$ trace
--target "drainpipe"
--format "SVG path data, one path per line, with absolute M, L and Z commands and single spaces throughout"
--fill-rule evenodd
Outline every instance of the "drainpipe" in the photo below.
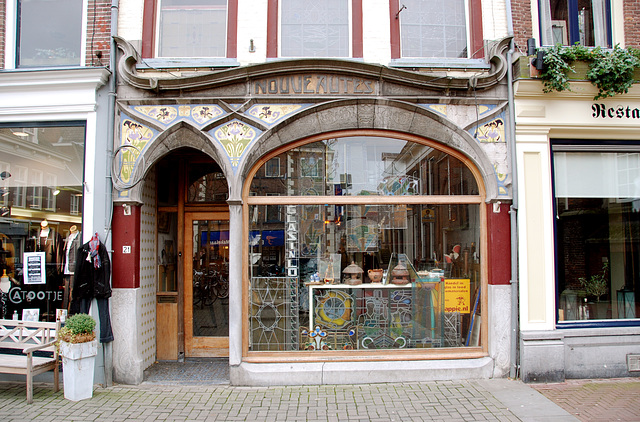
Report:
M 512 61 L 515 48 L 511 0 L 506 0 L 506 10 L 507 16 L 508 34 L 511 38 L 510 45 L 507 55 L 507 67 L 509 123 L 508 149 L 512 175 L 512 204 L 510 208 L 511 258 L 511 327 L 510 350 L 510 367 L 509 378 L 515 379 L 518 373 L 518 359 L 517 352 L 519 329 L 519 318 L 518 306 L 519 302 L 518 271 L 518 249 L 517 222 L 518 196 L 516 144 L 515 117 L 515 105 L 513 83 L 513 70 Z
M 110 162 L 113 154 L 115 114 L 117 62 L 116 58 L 117 52 L 117 47 L 114 38 L 117 34 L 119 4 L 119 0 L 112 0 L 111 8 L 110 49 L 110 62 L 109 67 L 111 72 L 111 76 L 109 82 L 107 122 L 107 140 L 106 157 Z M 113 196 L 113 191 L 111 169 L 112 167 L 109 162 L 106 167 L 106 189 L 105 196 L 106 200 L 105 227 L 106 232 L 105 237 L 105 245 L 111 245 L 107 242 L 112 232 Z M 104 377 L 106 386 L 111 386 L 113 381 L 113 355 L 112 342 L 103 344 L 104 362 Z M 110 252 L 113 252 L 110 247 Z

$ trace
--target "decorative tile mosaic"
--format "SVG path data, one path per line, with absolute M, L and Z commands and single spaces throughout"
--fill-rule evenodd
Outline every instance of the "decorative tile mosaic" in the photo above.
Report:
M 205 105 L 185 105 L 175 106 L 167 105 L 145 106 L 131 106 L 130 109 L 145 116 L 153 119 L 166 126 L 171 124 L 178 120 L 188 120 L 193 122 L 200 126 L 202 126 L 225 114 L 224 110 L 220 107 L 216 105 Z
M 269 125 L 272 125 L 282 120 L 287 116 L 296 112 L 302 109 L 304 105 L 296 104 L 256 104 L 247 110 L 247 114 L 264 122 Z
M 119 170 L 118 177 L 121 183 L 126 184 L 132 183 L 132 178 L 139 164 L 138 160 L 140 155 L 148 144 L 157 136 L 157 132 L 146 126 L 135 121 L 125 114 L 121 114 L 120 137 L 121 135 L 120 144 L 121 149 L 115 158 L 118 160 Z M 128 197 L 129 192 L 126 190 L 118 193 L 119 198 Z
M 262 132 L 245 123 L 238 120 L 233 120 L 208 132 L 223 146 L 226 153 L 231 162 L 233 170 L 235 173 L 240 159 L 247 148 Z
M 502 112 L 499 116 L 492 120 L 476 127 L 470 131 L 480 143 L 506 143 L 504 116 Z
M 140 336 L 143 364 L 145 368 L 153 364 L 156 356 L 156 288 L 157 280 L 156 257 L 156 194 L 155 171 L 151 170 L 145 179 L 142 194 L 143 204 L 141 210 L 140 230 L 141 234 L 140 243 L 140 273 L 141 307 L 139 311 L 141 318 Z

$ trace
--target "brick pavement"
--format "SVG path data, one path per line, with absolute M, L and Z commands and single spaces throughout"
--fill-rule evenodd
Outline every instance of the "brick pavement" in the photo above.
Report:
M 518 381 L 500 380 L 464 380 L 398 384 L 335 385 L 283 387 L 246 387 L 190 385 L 161 385 L 145 383 L 138 386 L 115 385 L 107 388 L 96 387 L 93 398 L 76 403 L 64 399 L 62 391 L 54 393 L 51 384 L 37 384 L 34 389 L 34 404 L 26 405 L 24 383 L 0 383 L 0 420 L 7 422 L 64 420 L 69 421 L 185 421 L 189 420 L 218 421 L 392 421 L 494 421 L 544 420 L 535 418 L 536 412 L 541 408 L 540 399 L 551 403 L 540 394 Z M 514 392 L 520 391 L 537 400 L 511 410 L 490 391 L 497 389 Z M 576 420 L 559 417 L 551 420 Z M 522 414 L 529 414 L 534 418 L 525 418 Z
M 640 378 L 623 378 L 618 379 L 568 380 L 562 383 L 546 384 L 532 384 L 531 387 L 540 392 L 546 397 L 582 421 L 596 422 L 601 421 L 640 421 Z

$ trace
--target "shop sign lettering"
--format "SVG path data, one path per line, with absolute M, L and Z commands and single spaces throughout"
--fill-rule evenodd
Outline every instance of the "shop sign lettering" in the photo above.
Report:
M 470 279 L 445 279 L 445 312 L 451 312 L 470 313 Z
M 310 75 L 297 75 L 267 78 L 253 81 L 253 93 L 256 95 L 267 95 L 271 94 L 286 95 L 343 95 L 347 94 L 358 95 L 374 95 L 375 80 L 352 77 L 330 75 L 312 74 Z
M 12 303 L 16 304 L 20 304 L 25 301 L 29 302 L 34 300 L 59 301 L 63 301 L 63 291 L 24 291 L 17 287 L 13 287 L 9 292 L 9 298 Z
M 640 119 L 640 108 L 633 108 L 629 106 L 624 106 L 620 105 L 613 107 L 609 107 L 604 104 L 592 104 L 592 118 L 627 119 Z
M 286 251 L 285 266 L 288 277 L 298 277 L 298 234 L 297 213 L 296 206 L 286 206 Z

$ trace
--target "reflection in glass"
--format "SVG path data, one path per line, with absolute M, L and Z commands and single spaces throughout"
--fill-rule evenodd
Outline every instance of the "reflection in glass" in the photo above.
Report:
M 557 266 L 559 303 L 558 308 L 559 321 L 638 318 L 638 269 L 640 262 L 640 154 L 636 152 L 554 152 L 554 179 L 555 185 Z
M 21 316 L 23 308 L 38 309 L 39 318 L 44 321 L 54 321 L 56 310 L 68 307 L 71 278 L 74 271 L 75 251 L 82 243 L 83 168 L 84 164 L 85 126 L 56 126 L 36 127 L 27 125 L 27 127 L 0 127 L 0 230 L 0 275 L 5 271 L 17 293 L 28 300 L 9 300 L 0 312 L 0 317 L 10 317 L 14 311 Z M 41 284 L 25 284 L 24 269 L 25 256 L 34 258 L 36 253 L 44 253 L 45 269 Z
M 325 205 L 283 205 L 283 221 L 267 221 L 259 205 L 249 207 L 250 311 L 250 350 L 308 350 L 312 343 L 314 349 L 419 348 L 477 345 L 472 339 L 479 327 L 472 317 L 480 311 L 476 302 L 480 284 L 480 225 L 479 206 L 470 204 L 445 205 L 413 204 Z M 439 298 L 445 287 L 439 284 L 442 277 L 447 279 L 449 294 L 444 301 Z M 345 270 L 353 265 L 363 282 L 353 283 L 351 272 Z M 397 273 L 401 260 L 407 272 L 407 282 L 401 283 L 402 276 Z
M 355 137 L 336 138 L 305 145 L 288 151 L 271 160 L 256 173 L 251 185 L 251 192 L 256 195 L 323 196 L 381 195 L 386 196 L 419 195 L 478 195 L 478 188 L 472 173 L 460 160 L 434 148 L 407 141 L 382 137 Z
M 193 272 L 192 276 L 193 312 L 193 336 L 206 336 L 227 337 L 229 332 L 228 317 L 228 309 L 229 281 L 228 277 L 229 245 L 229 221 L 205 220 L 196 221 L 193 224 Z

